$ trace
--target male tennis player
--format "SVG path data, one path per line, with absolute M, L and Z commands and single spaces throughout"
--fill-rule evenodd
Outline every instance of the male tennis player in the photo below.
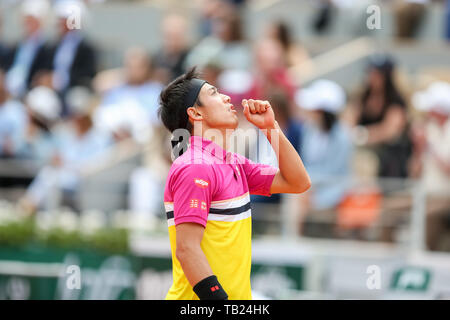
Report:
M 179 157 L 173 162 L 166 181 L 164 196 L 172 254 L 173 283 L 165 299 L 199 300 L 251 299 L 250 273 L 251 269 L 251 219 L 250 194 L 256 194 L 268 196 L 274 193 L 302 193 L 310 187 L 310 179 L 297 152 L 282 132 L 275 118 L 269 101 L 251 100 L 242 100 L 246 119 L 264 132 L 273 147 L 276 142 L 279 146 L 274 149 L 279 160 L 279 168 L 255 163 L 238 154 L 226 151 L 230 134 L 238 126 L 238 118 L 229 97 L 218 92 L 216 88 L 197 76 L 194 68 L 169 84 L 161 93 L 159 114 L 165 126 L 172 132 L 178 129 L 186 129 L 191 135 L 188 140 L 189 145 Z M 278 141 L 271 140 L 278 133 Z

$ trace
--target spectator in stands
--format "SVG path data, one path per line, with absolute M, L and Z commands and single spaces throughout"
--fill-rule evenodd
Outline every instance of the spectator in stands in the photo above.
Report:
M 287 24 L 283 21 L 277 21 L 268 25 L 265 32 L 265 37 L 279 41 L 282 46 L 286 67 L 290 68 L 294 67 L 299 69 L 299 72 L 306 73 L 311 72 L 312 67 L 312 63 L 308 53 L 303 46 L 295 42 L 291 33 L 291 30 Z
M 156 112 L 158 105 L 159 94 L 162 89 L 162 85 L 160 82 L 153 79 L 153 73 L 152 62 L 147 52 L 141 48 L 129 48 L 125 54 L 124 65 L 124 74 L 125 76 L 124 83 L 106 93 L 103 98 L 101 104 L 104 105 L 114 104 L 126 100 L 135 100 L 146 112 L 148 114 L 147 119 L 153 124 L 158 122 Z
M 10 97 L 5 87 L 4 74 L 0 69 L 0 158 L 12 158 L 17 157 L 24 142 L 24 134 L 27 121 L 27 117 L 25 108 L 21 102 Z
M 416 150 L 420 150 L 415 155 L 418 160 L 422 186 L 427 194 L 427 205 L 426 238 L 428 250 L 438 250 L 443 249 L 441 241 L 444 235 L 450 233 L 450 130 L 450 83 L 444 82 L 433 82 L 426 90 L 414 94 L 412 103 L 417 109 L 426 113 L 426 119 L 424 124 L 419 126 L 414 126 L 414 139 Z
M 254 86 L 251 94 L 259 99 L 263 99 L 265 100 L 269 93 L 275 90 L 273 89 L 282 91 L 288 97 L 289 101 L 293 101 L 295 90 L 296 88 L 294 83 L 288 72 L 285 62 L 284 50 L 280 42 L 272 39 L 267 38 L 256 43 L 254 51 L 255 57 Z M 291 112 L 295 111 L 290 104 Z
M 161 125 L 155 128 L 152 137 L 145 146 L 142 161 L 142 166 L 135 168 L 130 176 L 128 200 L 129 208 L 132 213 L 133 220 L 139 224 L 151 225 L 153 220 L 160 215 L 163 210 L 161 199 L 163 195 L 165 180 L 169 171 L 172 162 L 170 150 L 167 145 L 170 140 L 170 133 Z
M 47 0 L 27 0 L 22 3 L 21 11 L 25 35 L 23 39 L 13 50 L 11 64 L 7 69 L 6 80 L 6 86 L 11 95 L 15 97 L 23 97 L 26 92 L 30 87 L 33 79 L 40 71 L 49 70 L 50 50 L 46 43 L 42 30 L 43 22 L 48 12 L 49 6 Z
M 411 152 L 411 145 L 407 130 L 408 125 L 406 105 L 402 96 L 398 90 L 394 81 L 394 64 L 392 60 L 385 56 L 375 56 L 371 58 L 365 88 L 362 94 L 350 110 L 351 116 L 351 122 L 354 127 L 354 137 L 356 145 L 368 147 L 375 152 L 379 160 L 378 175 L 382 177 L 406 177 L 408 174 L 408 163 Z
M 412 38 L 416 37 L 419 30 L 423 23 L 426 14 L 427 6 L 430 1 L 428 0 L 397 0 L 395 8 L 396 28 L 396 36 L 399 38 Z
M 187 22 L 185 18 L 178 15 L 173 14 L 168 16 L 163 20 L 161 33 L 162 37 L 162 48 L 158 51 L 153 60 L 156 75 L 161 83 L 167 83 L 185 72 L 184 66 L 185 60 L 189 51 L 189 43 L 186 37 L 188 30 Z
M 334 209 L 343 199 L 350 186 L 351 162 L 353 149 L 350 132 L 346 126 L 337 117 L 346 105 L 346 96 L 344 90 L 337 84 L 328 80 L 317 80 L 308 87 L 300 90 L 296 94 L 296 103 L 302 110 L 306 110 L 305 122 L 303 126 L 301 155 L 312 181 L 312 191 L 306 194 L 306 198 L 302 198 L 302 203 L 300 217 L 300 230 L 305 214 L 310 210 L 321 211 L 325 214 L 335 214 L 329 209 Z
M 135 137 L 137 141 L 143 142 L 150 137 L 142 132 L 150 130 L 152 126 L 160 123 L 157 115 L 157 111 L 159 100 L 159 95 L 163 85 L 157 81 L 153 80 L 153 72 L 150 58 L 146 51 L 141 48 L 131 48 L 126 52 L 124 62 L 124 81 L 121 85 L 106 92 L 95 116 L 95 121 L 102 125 L 110 126 L 106 129 L 115 131 L 116 137 L 118 133 L 117 129 L 129 131 L 127 135 Z
M 12 51 L 8 44 L 5 43 L 2 38 L 2 22 L 3 24 L 2 17 L 2 13 L 0 9 L 0 69 L 1 71 L 5 71 L 10 66 L 12 57 Z
M 188 55 L 186 62 L 186 67 L 197 66 L 201 68 L 210 63 L 214 63 L 225 69 L 247 69 L 251 64 L 251 55 L 249 47 L 245 42 L 242 27 L 242 22 L 240 16 L 233 10 L 218 11 L 218 16 L 213 19 L 213 32 L 211 36 L 204 38 L 195 46 L 192 49 Z
M 56 145 L 56 141 L 51 130 L 60 119 L 61 109 L 61 103 L 59 98 L 55 92 L 51 89 L 46 87 L 36 87 L 29 92 L 25 98 L 25 104 L 27 108 L 28 122 L 24 135 L 24 140 L 19 152 L 20 156 L 24 158 L 34 160 L 41 166 L 46 164 L 50 160 L 54 153 Z
M 26 195 L 22 202 L 25 208 L 32 212 L 39 208 L 45 207 L 52 196 L 61 192 L 62 198 L 62 204 L 78 210 L 78 204 L 76 200 L 76 194 L 80 182 L 82 178 L 82 170 L 96 161 L 113 141 L 110 135 L 95 128 L 91 119 L 92 105 L 91 96 L 85 94 L 89 93 L 86 88 L 76 87 L 70 90 L 67 95 L 68 111 L 70 115 L 68 119 L 69 128 L 66 132 L 62 132 L 58 137 L 58 149 L 52 158 L 51 164 L 43 168 L 38 174 L 29 187 Z
M 213 22 L 218 16 L 220 14 L 224 12 L 229 12 L 234 9 L 232 5 L 227 1 L 223 0 L 203 0 L 200 6 L 199 5 L 200 11 L 199 26 L 200 30 L 199 30 L 201 38 L 211 36 L 213 33 Z
M 64 96 L 69 89 L 75 86 L 80 86 L 91 87 L 91 82 L 97 71 L 96 51 L 92 45 L 85 39 L 80 30 L 68 23 L 68 19 L 73 15 L 74 10 L 74 6 L 78 7 L 82 20 L 87 13 L 85 6 L 81 1 L 71 1 L 61 1 L 56 3 L 55 8 L 55 13 L 58 19 L 58 25 L 59 37 L 58 42 L 54 45 L 51 62 L 53 74 L 53 87 L 60 95 Z

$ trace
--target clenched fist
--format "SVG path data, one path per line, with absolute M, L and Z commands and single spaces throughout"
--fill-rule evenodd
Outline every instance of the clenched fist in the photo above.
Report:
M 269 129 L 274 128 L 275 124 L 275 116 L 272 108 L 269 102 L 267 101 L 248 99 L 250 100 L 244 99 L 242 101 L 242 105 L 244 109 L 244 114 L 248 121 L 255 125 L 260 129 Z

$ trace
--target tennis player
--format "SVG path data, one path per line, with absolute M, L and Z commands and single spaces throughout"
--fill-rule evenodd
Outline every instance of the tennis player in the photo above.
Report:
M 235 108 L 230 102 L 230 97 L 220 93 L 216 88 L 198 77 L 194 68 L 171 82 L 161 93 L 158 113 L 167 129 L 174 133 L 179 129 L 183 129 L 191 135 L 183 141 L 172 141 L 173 151 L 178 150 L 180 154 L 173 163 L 167 177 L 164 196 L 172 254 L 173 283 L 167 294 L 166 299 L 199 300 L 251 299 L 250 273 L 251 269 L 251 217 L 250 194 L 269 196 L 274 193 L 302 193 L 310 187 L 310 179 L 298 154 L 280 129 L 269 101 L 243 100 L 242 104 L 246 119 L 265 133 L 272 146 L 279 144 L 274 148 L 279 164 L 279 169 L 271 166 L 255 163 L 236 153 L 227 152 L 230 135 L 238 125 L 238 119 Z

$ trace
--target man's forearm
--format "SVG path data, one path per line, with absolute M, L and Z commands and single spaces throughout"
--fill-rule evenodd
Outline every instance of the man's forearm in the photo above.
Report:
M 284 134 L 276 121 L 273 128 L 269 128 L 263 131 L 269 142 L 270 142 L 278 160 L 280 172 L 283 177 L 290 185 L 302 188 L 310 185 L 310 178 L 298 153 Z
M 225 300 L 229 297 L 218 280 L 217 276 L 213 274 L 213 272 L 207 260 L 207 259 L 200 246 L 198 247 L 192 247 L 189 249 L 182 252 L 177 252 L 177 257 L 182 267 L 184 274 L 191 285 L 195 293 L 200 300 Z
M 200 281 L 209 276 L 213 275 L 213 272 L 205 255 L 200 247 L 195 249 L 193 248 L 181 250 L 177 250 L 177 257 L 185 274 L 187 279 L 193 288 L 199 281 Z

